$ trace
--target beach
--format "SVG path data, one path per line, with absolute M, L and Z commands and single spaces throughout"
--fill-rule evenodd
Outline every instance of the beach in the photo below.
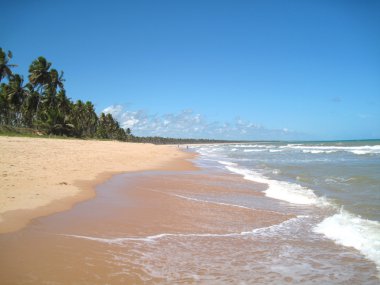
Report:
M 220 275 L 221 271 L 228 271 L 230 254 L 240 252 L 242 258 L 234 257 L 236 264 L 244 264 L 244 254 L 240 251 L 247 252 L 247 246 L 252 242 L 251 235 L 252 229 L 266 229 L 293 219 L 294 215 L 250 208 L 227 203 L 222 203 L 197 199 L 197 195 L 206 195 L 217 196 L 229 195 L 230 189 L 224 185 L 231 185 L 240 189 L 235 193 L 253 198 L 263 198 L 261 194 L 252 190 L 262 188 L 259 184 L 249 185 L 243 182 L 235 175 L 219 175 L 202 172 L 194 170 L 173 171 L 167 170 L 133 172 L 117 175 L 96 187 L 96 198 L 76 204 L 72 209 L 35 219 L 20 231 L 0 235 L 0 272 L 2 284 L 17 284 L 27 282 L 33 284 L 49 283 L 66 284 L 147 284 L 164 284 L 182 282 L 210 281 L 233 282 L 241 272 L 235 270 L 214 280 L 213 275 Z
M 28 220 L 28 225 L 0 235 L 0 275 L 2 284 L 235 284 L 379 284 L 376 237 L 379 233 L 377 222 L 361 219 L 335 207 L 328 197 L 319 197 L 317 192 L 291 180 L 285 181 L 284 172 L 295 170 L 305 181 L 308 167 L 296 168 L 293 160 L 298 157 L 305 163 L 305 149 L 308 156 L 323 155 L 313 150 L 337 151 L 339 155 L 357 156 L 358 151 L 370 153 L 368 159 L 377 159 L 377 147 L 347 146 L 303 146 L 287 144 L 227 144 L 190 146 L 191 153 L 185 153 L 172 146 L 139 145 L 109 142 L 48 140 L 63 152 L 74 147 L 79 150 L 98 148 L 99 171 L 107 167 L 106 175 L 97 176 L 83 184 L 75 184 L 79 192 L 88 191 L 90 195 L 77 197 L 74 193 L 66 208 L 57 208 Z M 338 231 L 346 233 L 342 238 L 364 239 L 366 247 L 357 248 L 328 236 L 338 225 L 325 226 L 341 216 L 348 220 L 340 220 Z M 143 157 L 154 163 L 123 166 L 122 154 L 130 161 Z M 111 151 L 115 151 L 115 157 L 109 160 L 100 150 L 106 143 Z M 12 145 L 32 143 L 39 144 L 38 138 L 27 142 L 18 138 L 10 138 Z M 78 158 L 74 170 L 86 164 L 79 159 L 88 159 L 88 154 Z M 264 164 L 264 157 L 274 165 L 274 159 L 279 164 L 273 169 Z M 26 147 L 23 151 L 23 157 L 33 151 Z M 284 166 L 283 159 L 294 164 Z M 65 160 L 73 152 L 66 151 Z M 115 161 L 116 167 L 106 164 Z M 68 198 L 54 201 L 53 205 Z M 24 213 L 23 209 L 14 212 Z
M 126 143 L 111 141 L 80 140 L 66 139 L 25 138 L 21 137 L 0 137 L 0 233 L 19 229 L 33 218 L 68 209 L 78 202 L 94 197 L 94 186 L 116 174 L 129 171 L 136 171 L 158 169 L 169 169 L 174 170 L 193 169 L 192 164 L 184 159 L 193 157 L 192 155 L 177 150 L 177 147 L 167 146 L 159 146 L 148 144 Z

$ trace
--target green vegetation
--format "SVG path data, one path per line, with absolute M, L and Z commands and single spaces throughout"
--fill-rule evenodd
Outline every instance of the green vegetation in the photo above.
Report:
M 145 142 L 160 144 L 181 144 L 226 142 L 213 140 L 195 139 L 181 139 L 157 137 L 134 137 L 128 127 L 125 131 L 111 115 L 102 113 L 98 116 L 95 112 L 93 103 L 89 101 L 85 102 L 80 100 L 73 102 L 65 93 L 63 71 L 59 72 L 43 57 L 39 57 L 31 63 L 29 69 L 28 82 L 24 82 L 23 76 L 13 73 L 12 69 L 18 65 L 10 64 L 13 55 L 10 51 L 6 52 L 0 47 L 0 135 L 66 137 L 107 139 L 124 141 Z
M 12 69 L 17 66 L 9 63 L 13 56 L 10 50 L 7 54 L 1 47 L 0 50 L 0 125 L 8 126 L 1 129 L 1 133 L 41 134 L 83 138 L 90 138 L 111 139 L 124 141 L 131 140 L 132 137 L 130 129 L 125 130 L 119 126 L 118 122 L 113 118 L 111 114 L 102 114 L 98 117 L 95 111 L 93 103 L 89 101 L 83 102 L 80 100 L 73 102 L 67 97 L 64 85 L 63 71 L 59 72 L 55 69 L 51 68 L 52 64 L 43 57 L 39 57 L 30 64 L 28 77 L 29 82 L 25 83 L 24 79 L 21 75 L 12 73 Z

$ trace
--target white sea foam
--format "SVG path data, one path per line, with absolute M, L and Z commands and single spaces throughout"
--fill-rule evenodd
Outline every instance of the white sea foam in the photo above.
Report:
M 324 220 L 313 229 L 317 233 L 323 234 L 328 238 L 333 240 L 338 244 L 349 247 L 352 247 L 358 250 L 365 256 L 376 264 L 378 270 L 380 270 L 380 222 L 368 220 L 352 214 L 342 209 L 339 213 L 329 217 Z
M 266 151 L 266 149 L 244 149 L 243 152 L 259 152 Z
M 255 145 L 249 144 L 241 144 L 239 145 L 233 145 L 233 147 L 238 148 L 271 148 L 275 146 L 272 145 L 265 145 L 253 144 Z
M 351 152 L 358 155 L 363 155 L 372 153 L 376 153 L 376 152 L 365 150 L 353 150 L 349 151 Z
M 241 168 L 229 166 L 225 166 L 230 171 L 241 175 L 247 180 L 254 181 L 260 183 L 264 183 L 268 185 L 268 188 L 264 192 L 266 196 L 272 198 L 289 202 L 289 203 L 307 205 L 315 205 L 322 206 L 329 205 L 325 198 L 317 196 L 312 190 L 302 186 L 298 184 L 282 181 L 274 180 L 268 178 L 263 175 L 248 169 Z
M 280 149 L 270 149 L 269 152 L 281 152 L 284 150 Z
M 228 166 L 236 166 L 237 164 L 232 162 L 226 161 L 218 161 L 218 163 Z
M 339 150 L 320 150 L 310 149 L 312 150 L 308 149 L 305 149 L 301 151 L 304 153 L 319 154 L 323 153 L 327 153 L 327 154 L 336 152 Z
M 281 146 L 280 148 L 285 149 L 296 149 L 301 150 L 305 153 L 319 154 L 322 153 L 331 153 L 341 151 L 348 152 L 359 155 L 374 154 L 380 154 L 380 145 L 366 146 L 333 146 L 309 145 L 293 144 L 289 144 L 285 146 Z
M 200 199 L 195 198 L 191 197 L 189 197 L 177 194 L 169 194 L 171 195 L 180 198 L 188 200 L 193 201 L 204 203 L 216 204 L 219 205 L 233 207 L 245 209 L 252 210 L 256 210 L 253 208 L 251 208 L 239 205 L 227 203 L 212 201 Z
M 253 229 L 252 231 L 244 232 L 239 233 L 242 235 L 258 235 L 262 236 L 275 235 L 279 233 L 280 232 L 284 233 L 285 230 L 287 234 L 288 232 L 290 227 L 294 226 L 300 222 L 302 220 L 310 217 L 306 215 L 299 215 L 299 216 L 287 220 L 279 224 L 274 225 L 266 227 Z
M 333 184 L 339 183 L 341 184 L 348 183 L 355 180 L 356 179 L 352 177 L 348 178 L 338 177 L 334 176 L 330 176 L 328 177 L 324 180 L 326 183 Z
M 338 152 L 349 152 L 353 154 L 360 155 L 376 154 L 380 154 L 380 145 L 353 146 L 344 146 L 334 145 L 336 146 L 328 145 L 315 145 L 293 144 L 288 144 L 284 146 L 267 145 L 253 144 L 242 144 L 240 145 L 232 145 L 231 151 L 235 152 L 240 149 L 244 152 L 261 152 L 267 150 L 270 152 L 280 152 L 286 150 L 298 150 L 304 153 L 317 154 L 328 154 Z M 214 145 L 216 146 L 208 146 L 207 148 L 203 147 L 199 149 L 208 153 L 212 153 L 223 150 L 220 146 Z
M 162 233 L 154 235 L 142 237 L 133 236 L 131 237 L 125 237 L 109 238 L 88 236 L 71 234 L 63 234 L 63 236 L 94 241 L 108 244 L 113 245 L 120 245 L 129 242 L 153 242 L 161 239 L 170 238 L 237 238 L 247 236 L 259 236 L 271 234 L 275 234 L 276 232 L 288 227 L 292 224 L 297 222 L 301 219 L 308 217 L 303 215 L 287 220 L 279 224 L 268 226 L 269 227 L 256 228 L 251 231 L 245 231 L 238 233 L 223 233 L 219 234 L 213 233 Z
M 160 234 L 143 237 L 131 237 L 109 238 L 102 238 L 89 236 L 77 235 L 65 235 L 65 236 L 94 241 L 110 244 L 110 245 L 115 244 L 122 244 L 128 242 L 153 242 L 157 240 L 172 237 L 229 237 L 233 237 L 241 234 L 235 233 L 218 234 L 204 233 L 190 233 L 186 234 L 178 233 L 162 233 Z

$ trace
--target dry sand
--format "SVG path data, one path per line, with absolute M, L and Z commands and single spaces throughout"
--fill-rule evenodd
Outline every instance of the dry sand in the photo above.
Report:
M 114 174 L 123 172 L 159 169 L 172 170 L 194 169 L 193 165 L 185 159 L 192 158 L 192 154 L 179 151 L 175 146 L 160 146 L 149 144 L 125 143 L 113 141 L 95 141 L 60 139 L 27 138 L 15 137 L 0 137 L 0 233 L 12 231 L 19 229 L 29 222 L 33 218 L 46 215 L 71 208 L 77 202 L 90 198 L 95 195 L 94 186 L 110 177 Z

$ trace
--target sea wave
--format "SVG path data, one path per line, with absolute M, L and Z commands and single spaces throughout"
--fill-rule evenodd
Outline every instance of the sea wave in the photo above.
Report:
M 351 153 L 357 155 L 376 155 L 380 154 L 380 145 L 351 146 L 329 145 L 321 145 L 289 144 L 280 146 L 274 145 L 247 144 L 237 144 L 228 146 L 231 147 L 230 151 L 234 152 L 238 151 L 249 152 L 259 152 L 268 151 L 273 153 L 293 150 L 300 151 L 304 153 L 313 154 L 329 154 L 339 152 L 346 152 Z M 213 145 L 215 146 L 202 147 L 197 150 L 203 151 L 206 153 L 212 153 L 224 150 L 219 145 Z
M 232 145 L 232 147 L 237 148 L 272 148 L 276 146 L 272 145 L 256 144 L 235 144 L 237 145 Z
M 328 153 L 332 153 L 340 151 L 349 152 L 353 154 L 359 155 L 374 154 L 380 154 L 380 145 L 375 145 L 369 146 L 371 145 L 361 146 L 330 146 L 312 145 L 290 144 L 289 144 L 285 146 L 281 146 L 280 148 L 285 149 L 291 149 L 302 150 L 302 152 L 307 153 L 315 154 Z
M 218 163 L 228 166 L 236 166 L 237 164 L 232 162 L 226 161 L 218 161 Z
M 259 173 L 248 169 L 232 166 L 224 166 L 230 171 L 242 175 L 246 180 L 250 180 L 255 182 L 267 184 L 268 188 L 264 192 L 266 196 L 272 198 L 285 201 L 293 204 L 310 205 L 316 205 L 321 206 L 332 205 L 323 197 L 319 197 L 310 189 L 302 186 L 298 184 L 284 181 L 274 180 L 270 179 Z
M 269 152 L 281 152 L 284 150 L 280 149 L 270 149 Z
M 243 152 L 259 152 L 266 151 L 266 149 L 244 149 Z
M 337 150 L 323 150 L 307 149 L 303 149 L 302 152 L 305 153 L 318 154 L 325 153 L 327 154 L 337 152 Z
M 379 271 L 380 269 L 380 222 L 365 219 L 350 213 L 342 209 L 336 214 L 325 219 L 314 228 L 314 232 L 322 234 L 336 243 L 345 246 L 354 248 L 358 250 L 367 258 L 375 263 Z

